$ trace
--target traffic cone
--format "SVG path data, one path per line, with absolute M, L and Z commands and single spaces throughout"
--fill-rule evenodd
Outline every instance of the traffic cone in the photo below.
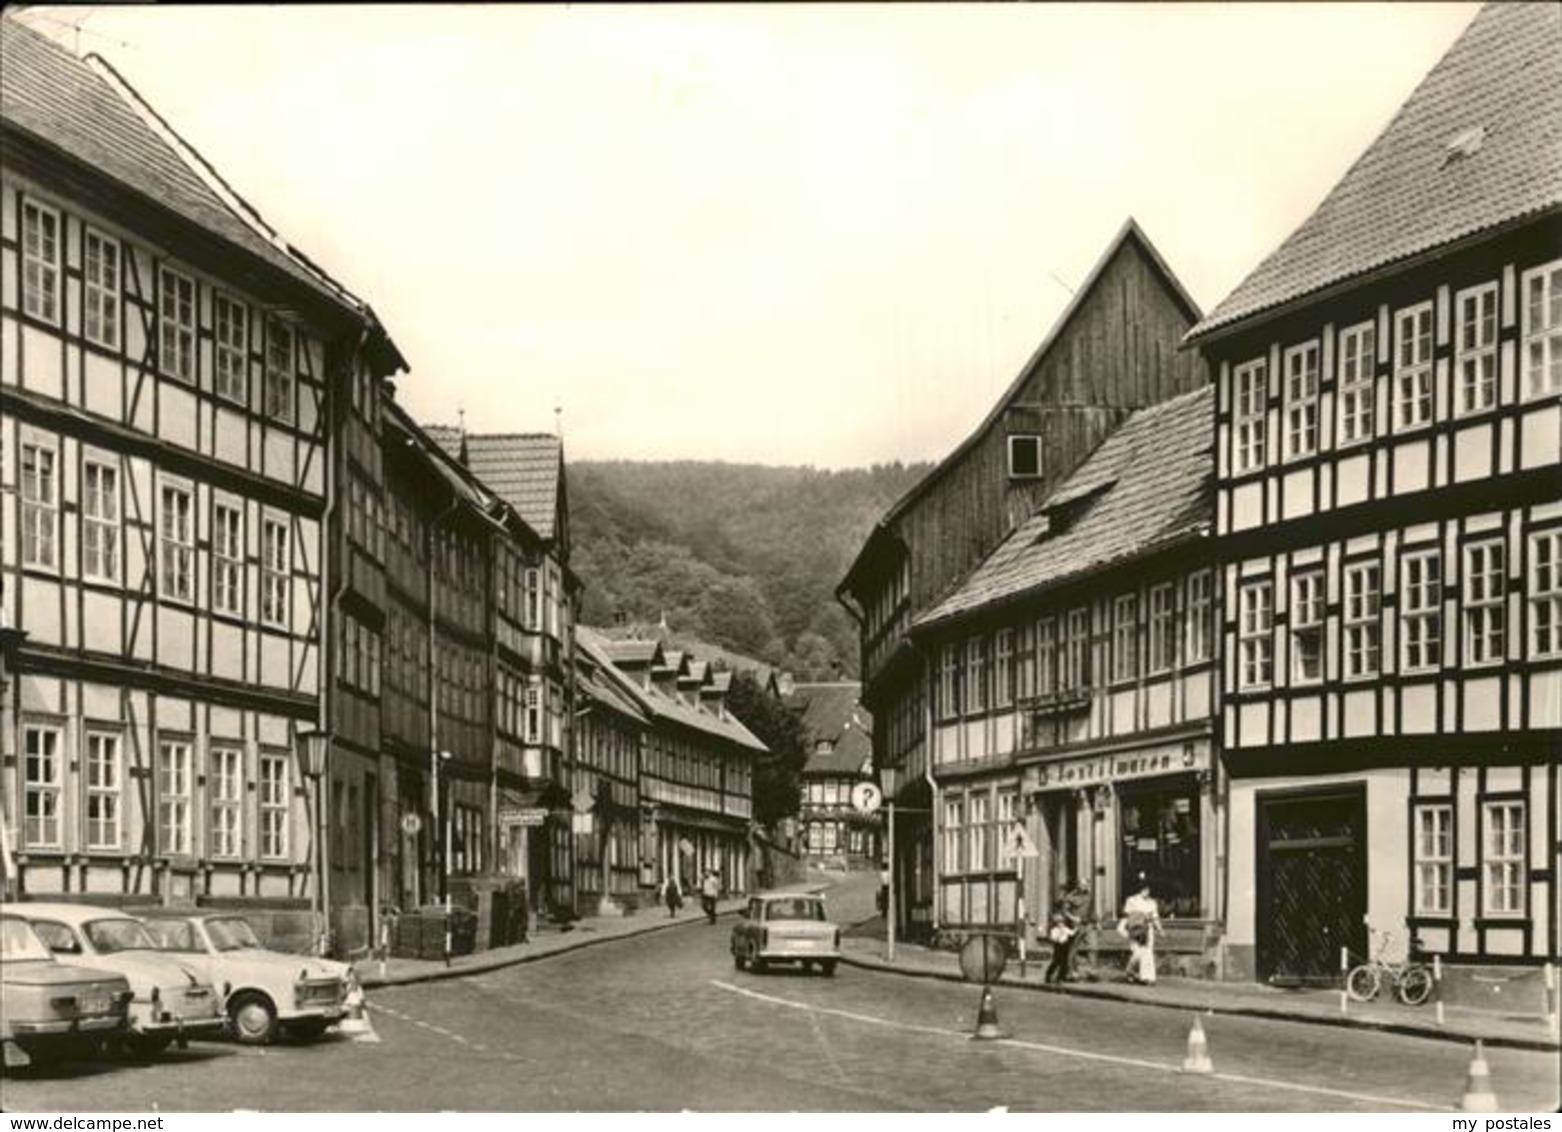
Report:
M 1465 1112 L 1487 1113 L 1500 1111 L 1498 1101 L 1493 1091 L 1489 1068 L 1485 1059 L 1481 1039 L 1476 1039 L 1473 1058 L 1468 1071 L 1467 1082 L 1461 1108 Z
M 980 1040 L 993 1040 L 1004 1036 L 999 1029 L 996 1009 L 990 986 L 984 986 L 974 1038 Z
M 1182 1071 L 1186 1073 L 1208 1074 L 1213 1072 L 1213 1065 L 1208 1053 L 1206 1038 L 1199 1018 L 1196 1014 L 1187 1041 L 1187 1054 L 1182 1064 Z
M 355 983 L 345 999 L 346 1013 L 338 1028 L 338 1032 L 354 1041 L 371 1044 L 378 1044 L 382 1040 L 374 1030 L 366 1011 L 363 990 Z
M 6 1069 L 25 1068 L 33 1062 L 30 1056 L 18 1045 L 12 1041 L 7 1040 L 0 1043 L 0 1066 Z

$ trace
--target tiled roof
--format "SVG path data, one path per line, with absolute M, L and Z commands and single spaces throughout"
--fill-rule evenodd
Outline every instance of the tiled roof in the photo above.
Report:
M 822 739 L 833 745 L 833 750 L 826 752 L 813 751 L 803 771 L 804 775 L 856 775 L 872 760 L 871 715 L 860 704 L 861 684 L 853 683 L 797 684 L 785 701 L 790 708 L 801 711 L 801 721 L 807 733 L 810 748 Z
M 924 628 L 1133 558 L 1208 530 L 1212 520 L 1214 387 L 1207 386 L 1137 412 L 1121 425 L 1051 497 L 1037 514 L 1022 525 L 961 583 L 957 590 L 916 621 L 915 628 Z M 1057 532 L 1050 517 L 1061 506 L 1081 512 Z
M 752 673 L 763 688 L 773 678 L 780 678 L 780 671 L 768 663 L 677 632 L 662 624 L 641 622 L 605 627 L 594 627 L 595 632 L 619 642 L 637 641 L 655 643 L 659 642 L 666 648 L 691 652 L 710 662 L 713 672 Z
M 94 55 L 80 60 L 52 40 L 12 18 L 0 19 L 0 121 L 95 169 L 152 202 L 257 257 L 338 306 L 365 313 L 362 303 L 280 239 L 131 88 L 104 60 Z
M 1556 3 L 1488 3 L 1423 80 L 1378 137 L 1343 176 L 1316 210 L 1187 336 L 1192 340 L 1248 317 L 1466 237 L 1557 208 L 1562 201 L 1562 10 Z
M 554 539 L 563 461 L 562 444 L 558 436 L 547 434 L 497 434 L 481 435 L 469 433 L 465 436 L 468 468 L 514 509 L 544 539 Z M 459 456 L 462 443 L 461 430 L 450 426 L 424 425 L 425 431 L 450 453 Z
M 585 695 L 641 723 L 648 721 L 631 690 L 632 684 L 615 666 L 599 640 L 577 634 L 576 643 L 589 663 L 582 665 L 583 672 L 578 687 Z
M 652 640 L 626 639 L 618 640 L 604 637 L 598 638 L 601 652 L 614 664 L 649 664 L 655 659 L 660 648 L 659 642 Z

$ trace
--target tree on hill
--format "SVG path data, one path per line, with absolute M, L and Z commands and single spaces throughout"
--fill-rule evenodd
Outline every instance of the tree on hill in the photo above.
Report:
M 800 717 L 764 689 L 751 672 L 737 672 L 733 676 L 725 702 L 729 711 L 769 748 L 768 753 L 759 757 L 754 768 L 753 783 L 754 821 L 772 828 L 779 820 L 797 815 L 801 799 L 801 774 L 808 758 L 806 733 Z

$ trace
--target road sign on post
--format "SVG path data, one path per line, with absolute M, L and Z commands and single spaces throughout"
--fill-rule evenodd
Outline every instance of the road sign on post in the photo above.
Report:
M 1039 856 L 1039 850 L 1024 829 L 1023 823 L 1015 821 L 1005 833 L 1000 856 L 1006 860 L 1017 858 L 1033 858 Z
M 860 781 L 852 788 L 850 798 L 852 806 L 858 813 L 866 816 L 875 813 L 879 808 L 883 800 L 883 793 L 875 783 L 867 781 Z

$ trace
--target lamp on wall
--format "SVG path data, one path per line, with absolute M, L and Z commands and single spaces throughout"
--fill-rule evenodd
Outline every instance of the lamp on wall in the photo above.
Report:
M 325 891 L 328 874 L 326 855 L 327 846 L 326 833 L 328 827 L 325 809 L 326 793 L 322 782 L 327 768 L 330 745 L 330 735 L 327 731 L 308 727 L 297 730 L 295 738 L 302 774 L 312 783 L 316 815 L 314 836 L 316 877 L 313 892 L 312 908 L 319 930 L 317 949 L 321 955 L 329 951 L 329 914 Z

